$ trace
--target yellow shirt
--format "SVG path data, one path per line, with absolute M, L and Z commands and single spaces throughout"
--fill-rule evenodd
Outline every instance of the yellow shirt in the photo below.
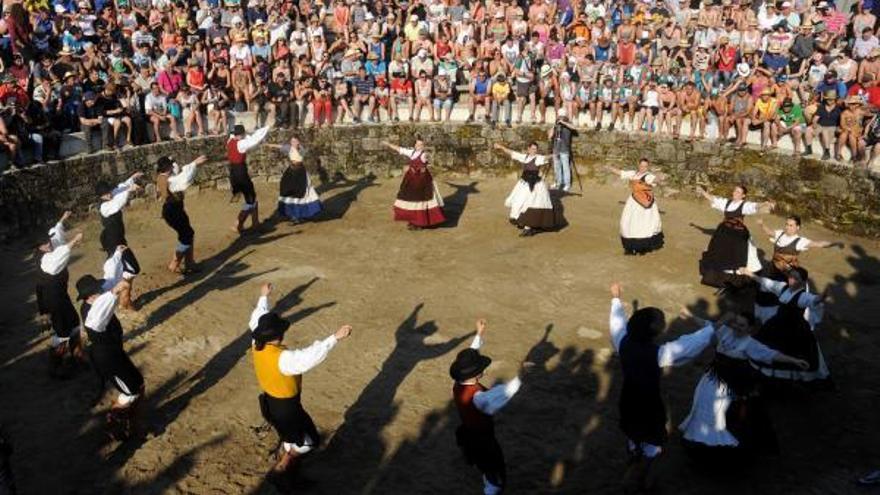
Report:
M 492 96 L 496 99 L 503 99 L 508 97 L 511 91 L 510 85 L 505 81 L 504 83 L 498 82 L 493 83 L 491 90 Z
M 755 103 L 755 108 L 761 118 L 770 120 L 775 114 L 776 112 L 776 101 L 773 97 L 765 101 L 760 97 Z

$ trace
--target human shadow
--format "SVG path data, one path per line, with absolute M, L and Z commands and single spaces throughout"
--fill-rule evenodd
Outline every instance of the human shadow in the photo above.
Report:
M 429 342 L 429 338 L 439 330 L 433 320 L 418 324 L 418 315 L 424 305 L 420 302 L 395 330 L 395 346 L 383 363 L 379 372 L 366 386 L 357 399 L 347 410 L 343 422 L 336 431 L 326 448 L 316 456 L 314 465 L 309 465 L 309 472 L 321 479 L 329 479 L 338 476 L 337 467 L 341 465 L 358 467 L 346 473 L 346 485 L 361 493 L 379 493 L 374 490 L 376 474 L 387 454 L 388 448 L 382 432 L 397 416 L 400 406 L 394 399 L 399 387 L 419 363 L 443 356 L 473 335 L 473 332 L 436 343 Z
M 376 182 L 376 178 L 372 173 L 359 179 L 352 181 L 345 179 L 344 185 L 334 187 L 350 187 L 346 190 L 338 193 L 328 199 L 322 201 L 323 210 L 313 221 L 318 223 L 322 222 L 342 219 L 350 208 L 353 203 L 356 202 L 359 196 L 365 189 L 378 186 Z
M 468 184 L 454 184 L 449 182 L 445 182 L 449 187 L 453 188 L 455 192 L 444 198 L 444 213 L 446 217 L 446 222 L 439 226 L 439 228 L 454 228 L 458 226 L 461 217 L 467 205 L 470 195 L 481 193 L 477 187 L 478 181 L 473 181 Z
M 705 235 L 710 236 L 714 235 L 716 229 L 712 228 L 703 227 L 695 224 L 691 221 L 688 225 L 696 230 L 697 230 Z
M 567 228 L 569 224 L 565 215 L 565 208 L 562 200 L 566 195 L 563 191 L 555 190 L 549 191 L 551 202 L 553 207 L 555 226 L 553 230 L 555 232 L 559 232 Z

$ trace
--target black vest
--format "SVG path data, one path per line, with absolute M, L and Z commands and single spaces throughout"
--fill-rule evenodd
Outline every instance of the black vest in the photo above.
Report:
M 101 215 L 102 231 L 100 235 L 100 241 L 103 249 L 111 256 L 119 245 L 127 244 L 125 237 L 125 227 L 123 221 L 122 208 L 118 211 L 110 216 Z
M 122 342 L 123 330 L 121 324 L 114 313 L 110 318 L 104 332 L 97 332 L 85 325 L 90 341 L 93 345 L 108 348 L 123 349 L 123 340 Z M 83 301 L 80 311 L 83 323 L 85 323 L 89 312 L 91 308 L 91 304 Z

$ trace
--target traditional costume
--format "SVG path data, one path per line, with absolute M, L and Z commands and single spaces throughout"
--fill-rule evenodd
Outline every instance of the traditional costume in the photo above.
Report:
M 548 164 L 548 157 L 544 155 L 529 155 L 518 152 L 510 152 L 511 159 L 523 164 L 521 177 L 505 201 L 505 206 L 509 208 L 509 215 L 510 221 L 519 227 L 532 232 L 539 230 L 549 231 L 554 229 L 561 223 L 558 218 L 559 214 L 554 207 L 548 190 L 539 173 L 539 167 Z
M 434 226 L 444 223 L 446 219 L 442 209 L 444 205 L 443 200 L 433 180 L 432 175 L 428 167 L 428 157 L 426 152 L 413 149 L 400 147 L 397 152 L 409 159 L 408 168 L 403 177 L 393 208 L 395 221 L 406 221 L 410 226 L 421 228 Z
M 187 271 L 193 269 L 194 261 L 194 232 L 185 209 L 184 200 L 185 191 L 192 183 L 197 171 L 197 162 L 192 162 L 181 168 L 169 157 L 161 157 L 158 162 L 157 169 L 157 192 L 163 202 L 162 211 L 162 218 L 177 234 L 177 245 L 169 269 L 176 272 L 180 270 L 181 264 L 185 263 Z
M 113 435 L 119 439 L 127 438 L 131 432 L 131 423 L 134 409 L 144 391 L 144 379 L 125 351 L 123 344 L 123 330 L 120 322 L 115 314 L 118 299 L 113 290 L 122 278 L 124 268 L 123 251 L 118 251 L 104 263 L 104 279 L 99 280 L 90 275 L 83 276 L 77 282 L 78 299 L 83 301 L 80 310 L 84 326 L 88 334 L 90 343 L 89 353 L 95 369 L 101 382 L 111 381 L 120 394 L 107 416 L 107 421 Z
M 72 247 L 66 243 L 66 233 L 63 222 L 59 221 L 49 232 L 49 243 L 50 251 L 42 255 L 40 262 L 40 270 L 36 287 L 36 297 L 39 314 L 49 316 L 53 332 L 50 344 L 49 364 L 50 376 L 61 377 L 60 368 L 68 351 L 75 358 L 81 361 L 85 360 L 80 332 L 81 328 L 79 316 L 68 294 L 68 286 L 69 274 L 67 269 Z
M 806 283 L 809 273 L 799 264 L 799 253 L 808 250 L 811 240 L 796 235 L 791 237 L 782 230 L 775 230 L 773 237 L 773 256 L 770 264 L 765 267 L 762 273 L 767 278 L 781 282 L 787 282 L 787 273 L 790 269 L 799 271 L 802 278 Z M 772 292 L 763 290 L 759 284 L 755 302 L 755 315 L 762 323 L 776 312 L 776 308 L 779 306 L 779 298 Z
M 134 184 L 134 176 L 113 189 L 107 182 L 101 181 L 96 186 L 96 191 L 99 197 L 110 194 L 113 198 L 101 202 L 99 209 L 102 226 L 100 237 L 100 243 L 109 258 L 113 257 L 117 251 L 117 247 L 121 245 L 129 246 L 125 234 L 125 228 L 123 216 L 123 209 L 127 205 L 131 189 Z M 122 259 L 123 278 L 130 280 L 140 273 L 140 267 L 133 251 L 130 247 L 124 251 Z
M 757 374 L 750 365 L 750 361 L 771 364 L 780 356 L 779 352 L 764 345 L 748 335 L 739 335 L 726 325 L 718 331 L 715 358 L 700 380 L 695 390 L 692 407 L 687 417 L 679 426 L 685 445 L 693 450 L 695 454 L 701 457 L 714 454 L 724 456 L 752 453 L 774 453 L 777 449 L 776 440 L 766 411 L 757 390 Z
M 792 289 L 787 283 L 757 276 L 759 290 L 771 293 L 778 298 L 779 305 L 775 307 L 763 307 L 761 312 L 756 313 L 756 317 L 763 325 L 753 338 L 772 348 L 791 356 L 807 361 L 809 365 L 808 370 L 801 370 L 793 366 L 783 364 L 771 365 L 754 365 L 761 373 L 768 377 L 802 381 L 810 381 L 826 379 L 831 375 L 815 336 L 815 328 L 821 320 L 824 310 L 821 296 L 810 293 L 804 288 Z
M 254 133 L 246 137 L 244 127 L 240 125 L 236 125 L 233 133 L 226 143 L 229 166 L 229 177 L 232 195 L 242 194 L 244 201 L 238 220 L 240 230 L 243 225 L 243 221 L 251 214 L 254 219 L 258 218 L 258 206 L 255 189 L 247 169 L 247 152 L 262 142 L 267 135 L 269 130 L 268 126 L 257 129 Z
M 455 381 L 453 388 L 453 397 L 462 424 L 456 429 L 456 440 L 463 453 L 468 464 L 476 466 L 483 475 L 484 495 L 493 495 L 501 493 L 505 486 L 506 478 L 506 468 L 503 453 L 495 436 L 493 416 L 516 394 L 522 383 L 518 377 L 505 384 L 500 384 L 488 389 L 475 380 L 491 363 L 491 359 L 479 353 L 482 342 L 481 335 L 476 335 L 469 348 L 460 352 L 450 368 L 450 375 Z M 461 383 L 470 381 L 474 383 Z
M 759 204 L 752 202 L 713 197 L 711 207 L 724 212 L 724 219 L 718 226 L 700 260 L 700 272 L 702 276 L 702 283 L 710 286 L 721 287 L 729 285 L 740 287 L 751 282 L 748 278 L 736 274 L 736 270 L 743 267 L 748 267 L 749 271 L 758 272 L 762 267 L 757 254 L 757 249 L 744 222 L 745 215 L 757 215 Z
M 620 426 L 626 437 L 629 451 L 634 460 L 643 459 L 650 460 L 660 454 L 667 438 L 666 423 L 667 417 L 660 386 L 661 368 L 682 365 L 696 357 L 711 343 L 714 332 L 712 325 L 707 325 L 699 331 L 679 337 L 674 341 L 661 345 L 655 344 L 651 330 L 642 326 L 651 324 L 650 318 L 645 318 L 652 312 L 660 312 L 655 308 L 644 308 L 637 311 L 629 321 L 622 303 L 618 297 L 611 301 L 610 324 L 610 334 L 613 347 L 620 357 L 623 370 L 623 384 L 620 400 Z
M 299 149 L 290 148 L 287 154 L 290 162 L 281 179 L 278 206 L 278 214 L 283 217 L 295 222 L 299 222 L 314 217 L 323 209 L 318 195 L 311 183 L 308 172 L 303 164 L 303 157 Z
M 627 171 L 621 171 L 621 179 L 629 181 L 631 193 L 626 202 L 620 220 L 620 232 L 622 245 L 626 254 L 642 254 L 659 249 L 664 245 L 664 239 L 660 215 L 653 191 L 656 180 L 655 175 L 649 172 Z
M 261 296 L 251 315 L 249 324 L 254 342 L 252 346 L 253 361 L 258 382 L 262 392 L 259 397 L 260 410 L 265 420 L 275 428 L 282 442 L 285 462 L 283 470 L 293 469 L 291 463 L 295 457 L 310 451 L 319 445 L 321 439 L 313 421 L 301 404 L 302 385 L 302 375 L 322 363 L 337 342 L 337 338 L 332 335 L 305 348 L 292 350 L 281 344 L 272 342 L 282 339 L 290 323 L 269 310 L 268 296 Z

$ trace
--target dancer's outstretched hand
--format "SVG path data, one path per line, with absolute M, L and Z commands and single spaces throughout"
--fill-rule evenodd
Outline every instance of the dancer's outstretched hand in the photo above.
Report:
M 270 283 L 264 283 L 261 287 L 261 296 L 268 297 L 271 293 L 273 289 L 273 285 Z
M 68 210 L 64 212 L 60 220 L 61 222 L 65 222 L 69 219 L 72 214 L 72 211 Z
M 610 287 L 611 294 L 613 298 L 620 298 L 622 291 L 622 286 L 620 282 L 614 282 Z
M 478 336 L 482 337 L 487 327 L 487 322 L 485 319 L 481 318 L 476 321 L 476 332 Z
M 352 325 L 344 325 L 336 331 L 334 335 L 337 340 L 342 340 L 350 336 L 352 329 Z
M 208 157 L 205 155 L 199 155 L 193 162 L 196 166 L 200 165 L 208 161 Z

